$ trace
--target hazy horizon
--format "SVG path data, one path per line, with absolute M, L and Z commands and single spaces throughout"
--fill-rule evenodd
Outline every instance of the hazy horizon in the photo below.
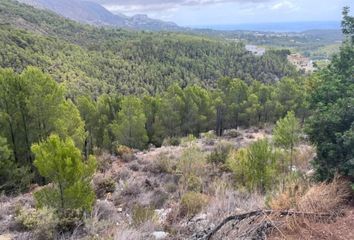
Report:
M 208 29 L 224 31 L 243 30 L 255 31 L 276 32 L 301 32 L 309 30 L 340 30 L 341 26 L 341 21 L 299 21 L 297 22 L 266 22 L 262 23 L 262 22 L 258 23 L 256 22 L 252 23 L 236 24 L 224 24 L 218 25 L 220 24 L 212 25 L 191 25 L 185 27 L 200 29 Z
M 354 1 L 350 0 L 314 0 L 310 1 L 306 0 L 167 0 L 163 1 L 157 0 L 89 0 L 100 4 L 113 13 L 122 13 L 129 16 L 137 14 L 145 14 L 152 18 L 174 22 L 181 26 L 206 26 L 229 25 L 282 23 L 297 22 L 339 22 L 341 19 L 341 11 L 344 6 L 348 6 L 354 9 Z

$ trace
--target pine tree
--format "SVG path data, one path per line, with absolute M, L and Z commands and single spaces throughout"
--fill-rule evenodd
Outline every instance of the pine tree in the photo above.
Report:
M 37 168 L 40 174 L 53 184 L 51 187 L 47 187 L 35 193 L 35 197 L 40 208 L 45 206 L 52 207 L 63 213 L 69 209 L 77 209 L 83 211 L 90 211 L 95 199 L 95 195 L 91 186 L 91 181 L 96 169 L 96 161 L 94 157 L 89 157 L 86 163 L 83 161 L 80 150 L 76 148 L 73 140 L 69 138 L 63 140 L 57 135 L 51 135 L 46 141 L 33 145 L 32 150 L 35 155 L 35 159 L 34 164 Z
M 353 74 L 354 70 L 354 45 L 352 39 L 348 39 L 343 44 L 338 54 L 334 56 L 329 67 L 319 73 L 320 80 L 313 90 L 310 99 L 310 106 L 313 113 L 308 122 L 307 130 L 310 140 L 316 145 L 317 151 L 317 155 L 313 162 L 314 168 L 316 171 L 316 176 L 318 180 L 327 180 L 333 178 L 336 173 L 354 179 L 354 133 L 354 78 Z M 354 22 L 353 17 L 348 15 L 350 10 L 346 7 L 343 12 L 343 32 L 349 37 L 353 37 Z
M 259 190 L 263 192 L 272 188 L 277 181 L 277 163 L 279 159 L 279 154 L 278 150 L 273 148 L 271 144 L 265 139 L 259 140 L 253 143 L 248 147 L 239 149 L 235 152 L 230 155 L 227 161 L 227 165 L 230 169 L 234 173 L 236 178 L 240 180 L 249 190 Z
M 292 111 L 287 114 L 285 118 L 278 120 L 274 129 L 273 133 L 273 137 L 275 144 L 285 149 L 290 151 L 290 169 L 292 169 L 293 163 L 293 156 L 294 148 L 298 143 L 300 139 L 300 133 L 301 133 L 299 121 L 298 120 L 295 116 L 294 111 L 293 113 Z
M 61 114 L 60 118 L 57 119 L 54 124 L 55 128 L 53 132 L 58 134 L 62 138 L 68 137 L 72 138 L 75 144 L 79 149 L 83 149 L 84 144 L 87 134 L 85 131 L 85 124 L 80 115 L 79 111 L 75 105 L 73 104 L 71 100 L 66 100 L 59 106 Z
M 147 133 L 145 128 L 146 118 L 144 113 L 142 104 L 140 99 L 132 96 L 124 98 L 121 104 L 121 111 L 118 113 L 117 120 L 111 125 L 112 131 L 118 143 L 133 148 L 143 149 L 146 145 L 148 141 Z
M 165 137 L 174 137 L 182 135 L 183 114 L 185 107 L 184 96 L 184 92 L 180 87 L 176 85 L 172 85 L 164 94 L 159 102 L 159 107 L 156 116 L 154 127 L 155 132 L 153 137 L 153 141 L 157 143 L 161 144 Z

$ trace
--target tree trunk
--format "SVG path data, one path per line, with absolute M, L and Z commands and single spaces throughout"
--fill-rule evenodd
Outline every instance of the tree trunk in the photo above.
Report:
M 13 145 L 13 151 L 14 157 L 16 162 L 18 163 L 18 155 L 16 142 L 14 130 L 11 119 L 9 111 L 9 107 L 7 102 L 5 99 L 6 112 L 8 116 L 8 121 L 10 129 L 11 140 Z
M 223 132 L 223 120 L 222 113 L 223 115 L 222 109 L 223 108 L 219 106 L 217 107 L 217 111 L 216 128 L 216 132 L 217 136 L 222 136 Z

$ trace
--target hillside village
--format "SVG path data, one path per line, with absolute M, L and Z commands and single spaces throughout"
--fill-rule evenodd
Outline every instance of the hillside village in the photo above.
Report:
M 288 56 L 287 58 L 289 62 L 296 66 L 297 69 L 306 73 L 312 73 L 315 69 L 313 63 L 313 61 L 306 57 L 305 57 L 298 53 L 296 53 Z

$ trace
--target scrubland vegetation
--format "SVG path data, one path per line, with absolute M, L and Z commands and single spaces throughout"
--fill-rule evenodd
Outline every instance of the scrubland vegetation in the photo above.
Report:
M 54 21 L 46 33 L 38 33 L 10 23 L 0 26 L 0 43 L 4 45 L 1 51 L 0 68 L 0 204 L 0 236 L 18 239 L 229 239 L 241 238 L 263 239 L 267 236 L 272 239 L 326 238 L 332 234 L 327 226 L 343 217 L 348 210 L 352 198 L 353 166 L 353 77 L 354 68 L 353 17 L 349 16 L 349 9 L 343 9 L 343 31 L 348 38 L 328 67 L 310 76 L 301 76 L 286 60 L 286 51 L 276 51 L 258 59 L 245 51 L 242 44 L 232 45 L 198 37 L 181 35 L 161 37 L 162 33 L 133 33 L 116 30 L 98 29 L 70 22 L 54 15 L 25 7 L 7 0 L 0 5 L 12 19 L 21 18 L 42 28 L 49 16 Z M 40 13 L 39 17 L 26 19 L 23 12 Z M 83 36 L 78 44 L 74 32 L 79 29 Z M 91 38 L 101 39 L 107 37 L 105 41 L 96 46 Z M 113 71 L 123 67 L 125 72 Z

